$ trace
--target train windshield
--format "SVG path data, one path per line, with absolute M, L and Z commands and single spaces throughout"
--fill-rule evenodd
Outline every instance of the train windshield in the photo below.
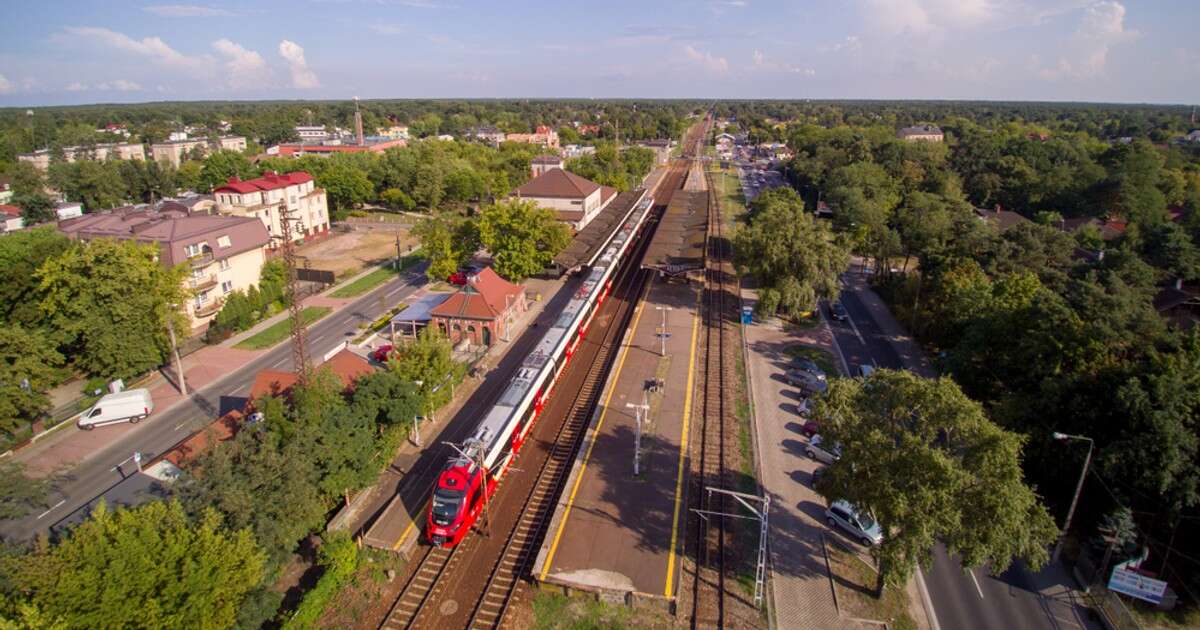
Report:
M 443 488 L 438 488 L 434 493 L 431 510 L 434 523 L 444 526 L 450 525 L 458 514 L 464 498 L 464 493 L 461 491 Z

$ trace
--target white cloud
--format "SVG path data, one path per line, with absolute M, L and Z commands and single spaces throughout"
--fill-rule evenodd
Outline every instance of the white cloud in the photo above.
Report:
M 15 88 L 11 82 L 2 74 L 0 74 L 0 94 L 4 94 L 12 92 Z
M 226 9 L 201 5 L 177 4 L 169 5 L 150 5 L 143 7 L 143 11 L 162 17 L 175 18 L 198 17 L 225 17 L 238 15 Z
M 374 32 L 385 35 L 399 35 L 404 33 L 405 29 L 403 26 L 391 24 L 380 24 L 376 23 L 368 26 Z
M 1064 44 L 1064 50 L 1053 65 L 1038 68 L 1037 74 L 1040 78 L 1050 81 L 1066 78 L 1090 78 L 1102 75 L 1106 69 L 1110 50 L 1115 45 L 1137 38 L 1141 33 L 1125 28 L 1126 7 L 1115 0 L 1100 0 L 1090 4 L 1082 10 L 1078 26 L 1073 34 Z
M 723 57 L 717 57 L 708 52 L 702 52 L 690 45 L 686 45 L 683 50 L 685 55 L 691 60 L 701 64 L 711 72 L 718 74 L 723 74 L 727 72 L 729 68 L 727 60 Z
M 78 81 L 74 81 L 67 85 L 65 89 L 72 92 L 83 91 L 87 90 L 87 85 L 83 83 Z
M 96 89 L 106 91 L 139 91 L 143 89 L 141 85 L 132 81 L 122 79 L 96 84 Z
M 249 50 L 226 38 L 215 41 L 212 45 L 215 50 L 225 58 L 225 67 L 227 84 L 232 88 L 239 88 L 260 86 L 269 79 L 266 61 L 257 51 Z
M 68 34 L 95 41 L 107 47 L 145 57 L 161 65 L 198 74 L 210 71 L 212 59 L 207 57 L 194 57 L 185 55 L 170 47 L 160 37 L 147 37 L 140 40 L 136 40 L 124 34 L 102 27 L 67 27 L 63 30 Z
M 292 87 L 304 89 L 319 87 L 320 83 L 315 73 L 308 67 L 303 48 L 294 42 L 285 39 L 279 43 L 279 53 L 288 63 L 292 79 Z

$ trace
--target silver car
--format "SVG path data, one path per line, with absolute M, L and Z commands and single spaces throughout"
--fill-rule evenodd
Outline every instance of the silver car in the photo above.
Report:
M 839 500 L 832 503 L 826 511 L 827 521 L 831 527 L 839 527 L 866 546 L 876 545 L 882 542 L 882 530 L 876 521 L 868 514 L 859 512 L 849 503 L 843 500 Z
M 831 464 L 841 458 L 841 445 L 836 443 L 831 446 L 825 444 L 820 435 L 813 435 L 805 449 L 806 455 L 813 460 L 827 464 Z

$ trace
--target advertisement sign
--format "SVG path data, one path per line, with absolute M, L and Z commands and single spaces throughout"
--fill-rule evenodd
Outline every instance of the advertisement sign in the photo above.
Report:
M 1133 571 L 1117 567 L 1113 572 L 1108 585 L 1109 590 L 1127 595 L 1156 604 L 1162 601 L 1167 585 L 1165 581 L 1150 578 L 1139 574 Z

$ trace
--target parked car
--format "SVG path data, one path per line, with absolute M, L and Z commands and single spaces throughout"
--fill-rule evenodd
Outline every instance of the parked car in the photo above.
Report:
M 839 527 L 861 542 L 865 546 L 872 546 L 882 542 L 882 530 L 876 521 L 868 514 L 859 512 L 848 502 L 841 499 L 832 503 L 826 511 L 827 521 L 831 527 Z
M 812 360 L 806 357 L 801 356 L 793 358 L 790 364 L 792 368 L 823 377 L 825 376 L 825 372 Z
M 828 388 L 827 378 L 823 375 L 817 375 L 800 370 L 790 370 L 784 374 L 784 378 L 785 382 L 800 389 L 802 395 L 809 396 L 816 394 L 822 394 L 826 392 Z
M 826 445 L 819 434 L 814 434 L 810 439 L 808 444 L 805 449 L 806 455 L 812 459 L 826 464 L 830 464 L 841 458 L 841 445 L 836 443 L 831 446 Z
M 128 390 L 103 396 L 90 408 L 79 417 L 77 425 L 80 429 L 91 430 L 98 426 L 123 422 L 136 423 L 150 415 L 154 408 L 154 404 L 148 389 L 141 388 Z
M 394 349 L 393 344 L 386 344 L 377 348 L 370 353 L 370 358 L 378 362 L 382 363 L 386 362 L 390 354 Z
M 815 419 L 807 419 L 801 427 L 801 431 L 806 437 L 811 438 L 817 435 L 820 429 L 820 422 Z
M 803 398 L 797 403 L 796 408 L 796 413 L 802 417 L 806 417 L 811 411 L 811 404 L 809 398 Z
M 835 301 L 830 306 L 831 317 L 835 320 L 840 321 L 844 321 L 848 320 L 848 314 L 843 304 L 839 301 Z
M 874 366 L 867 364 L 863 364 L 858 366 L 859 376 L 866 378 L 872 375 L 875 370 Z
M 447 276 L 447 282 L 456 286 L 465 286 L 468 281 L 468 275 L 463 271 L 457 271 Z

